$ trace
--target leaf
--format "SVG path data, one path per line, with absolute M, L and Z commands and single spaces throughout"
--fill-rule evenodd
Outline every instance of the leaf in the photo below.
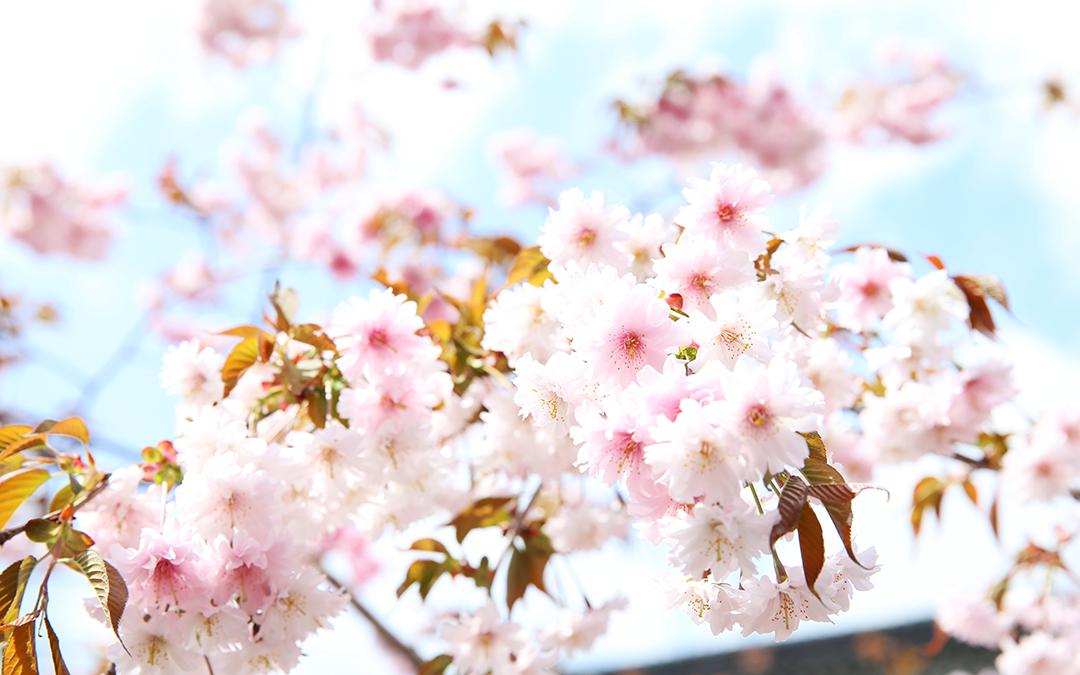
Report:
M 801 514 L 802 508 L 806 505 L 808 496 L 808 484 L 797 475 L 792 475 L 785 483 L 780 492 L 777 514 L 777 519 L 770 531 L 769 542 L 770 548 L 775 556 L 775 544 L 780 538 L 793 531 L 797 527 Z
M 107 621 L 112 628 L 118 640 L 123 644 L 118 631 L 118 627 L 128 599 L 128 591 L 125 583 L 121 575 L 112 565 L 103 559 L 97 551 L 91 549 L 82 552 L 72 558 L 74 563 L 87 579 L 91 585 L 105 614 Z
M 806 439 L 810 454 L 801 471 L 809 483 L 808 494 L 820 500 L 824 506 L 849 558 L 859 566 L 865 568 L 855 554 L 852 538 L 853 510 L 850 503 L 858 493 L 846 481 L 839 471 L 825 461 L 817 458 L 827 456 L 824 444 L 817 432 L 809 432 L 801 435 Z
M 0 460 L 4 460 L 19 453 L 34 449 L 46 447 L 45 438 L 44 434 L 30 434 L 8 445 L 0 454 Z
M 545 592 L 544 573 L 548 562 L 553 552 L 549 540 L 543 535 L 527 538 L 523 548 L 514 547 L 508 568 L 506 601 L 508 610 L 511 610 L 515 603 L 524 596 L 525 591 L 531 585 Z
M 961 484 L 965 493 L 974 505 L 978 507 L 978 495 L 977 490 L 974 484 L 969 478 L 965 478 Z
M 53 544 L 60 534 L 64 525 L 42 518 L 36 518 L 28 521 L 25 526 L 25 534 L 29 540 L 38 543 Z
M 304 399 L 307 403 L 307 409 L 308 415 L 314 425 L 320 429 L 325 428 L 328 414 L 328 402 L 326 396 L 325 388 L 318 386 L 307 390 L 304 395 Z
M 55 435 L 62 435 L 78 439 L 85 445 L 89 444 L 90 440 L 89 432 L 83 420 L 77 417 L 71 417 L 58 422 L 47 420 L 43 422 L 35 429 L 35 433 Z
M 449 556 L 449 552 L 443 544 L 437 540 L 430 538 L 426 538 L 415 541 L 409 548 L 410 550 L 444 553 Z
M 823 440 L 818 432 L 813 431 L 811 432 L 798 432 L 805 440 L 808 447 L 810 459 L 817 460 L 821 462 L 828 462 L 827 451 Z
M 317 324 L 311 323 L 305 323 L 292 326 L 289 331 L 290 337 L 295 340 L 311 346 L 321 351 L 326 351 L 337 352 L 336 343 L 327 335 L 322 327 Z
M 771 258 L 783 243 L 783 240 L 778 238 L 772 238 L 766 244 L 765 252 L 758 256 L 754 261 L 754 267 L 756 271 L 758 281 L 765 281 L 769 274 L 776 274 L 777 272 L 771 265 Z
M 17 618 L 21 612 L 21 600 L 30 576 L 37 562 L 32 555 L 27 557 L 8 566 L 0 575 L 0 616 L 5 624 Z
M 522 249 L 517 255 L 508 273 L 507 280 L 505 286 L 508 287 L 522 281 L 527 281 L 533 285 L 540 286 L 548 279 L 554 278 L 548 270 L 550 262 L 541 252 L 539 245 Z
M 421 599 L 425 599 L 436 581 L 447 569 L 446 565 L 442 562 L 431 560 L 416 560 L 407 568 L 406 578 L 397 589 L 397 597 L 401 597 L 412 585 L 417 584 Z
M 811 485 L 809 489 L 810 496 L 818 499 L 825 504 L 841 504 L 852 501 L 858 494 L 855 490 L 846 484 L 823 484 L 821 485 Z
M 934 477 L 929 476 L 920 480 L 916 485 L 913 492 L 913 506 L 911 518 L 912 527 L 916 536 L 919 534 L 924 513 L 927 508 L 933 508 L 940 520 L 942 498 L 945 487 L 945 483 Z
M 807 503 L 802 507 L 797 524 L 797 530 L 805 580 L 808 588 L 815 596 L 820 598 L 815 587 L 815 583 L 821 572 L 824 565 L 825 554 L 823 534 L 820 523 L 812 507 Z
M 458 542 L 462 543 L 469 532 L 474 529 L 488 527 L 501 524 L 509 520 L 511 516 L 510 512 L 504 508 L 507 503 L 511 501 L 514 497 L 489 497 L 477 501 L 458 514 L 449 524 L 455 527 L 455 534 Z
M 52 627 L 47 616 L 44 616 L 44 622 L 50 647 L 50 652 L 54 669 L 54 675 L 71 675 L 63 658 L 60 650 L 59 639 Z
M 838 252 L 845 253 L 853 253 L 862 248 L 872 248 L 881 249 L 885 251 L 890 259 L 895 262 L 908 262 L 907 256 L 901 252 L 877 242 L 865 242 L 841 248 Z
M 952 278 L 964 295 L 969 307 L 968 323 L 972 329 L 991 337 L 995 336 L 996 326 L 987 302 L 987 297 L 993 299 L 1008 310 L 1008 301 L 1003 287 L 1000 281 L 994 277 L 986 275 L 957 275 Z
M 43 484 L 50 478 L 50 474 L 45 469 L 29 469 L 7 474 L 0 478 L 0 527 L 4 526 L 19 507 Z
M 257 336 L 244 339 L 234 347 L 227 357 L 221 371 L 222 379 L 224 386 L 223 397 L 227 397 L 235 387 L 245 372 L 260 359 L 260 340 Z
M 70 483 L 61 487 L 54 495 L 50 502 L 49 512 L 59 512 L 65 507 L 73 503 L 76 495 Z
M 7 640 L 3 655 L 3 675 L 37 675 L 38 671 L 34 635 L 36 622 L 30 621 L 19 625 L 7 631 Z
M 7 425 L 0 428 L 0 456 L 7 456 L 6 449 L 12 444 L 19 440 L 32 431 L 29 426 L 21 425 Z
M 446 654 L 441 654 L 426 662 L 421 666 L 418 675 L 442 675 L 452 663 L 452 657 Z

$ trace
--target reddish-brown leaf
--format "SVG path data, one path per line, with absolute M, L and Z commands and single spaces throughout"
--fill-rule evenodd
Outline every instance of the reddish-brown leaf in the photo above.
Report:
M 815 583 L 820 574 L 824 564 L 825 552 L 823 534 L 820 523 L 812 507 L 807 502 L 801 509 L 797 525 L 797 530 L 805 580 L 808 588 L 814 595 L 818 596 Z
M 775 542 L 794 530 L 797 526 L 803 506 L 807 503 L 809 485 L 797 475 L 792 475 L 785 483 L 780 493 L 777 511 L 777 519 L 770 532 L 769 545 L 775 555 Z

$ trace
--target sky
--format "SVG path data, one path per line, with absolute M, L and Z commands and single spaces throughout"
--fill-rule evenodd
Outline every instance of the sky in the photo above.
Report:
M 742 76 L 762 56 L 811 95 L 838 87 L 863 71 L 877 45 L 893 39 L 936 47 L 970 77 L 971 86 L 940 118 L 950 137 L 930 147 L 871 147 L 834 152 L 826 179 L 778 205 L 777 213 L 793 219 L 800 205 L 829 201 L 841 224 L 842 242 L 885 241 L 906 251 L 939 254 L 955 271 L 996 273 L 1004 280 L 1015 313 L 1004 330 L 1033 403 L 1061 396 L 1080 369 L 1080 267 L 1074 260 L 1080 252 L 1080 118 L 1066 111 L 1045 112 L 1038 97 L 1040 80 L 1077 75 L 1076 12 L 1062 2 L 855 2 L 655 3 L 640 1 L 477 2 L 469 5 L 480 17 L 490 8 L 529 19 L 518 54 L 492 62 L 477 54 L 453 54 L 416 74 L 367 67 L 356 34 L 364 18 L 353 2 L 304 3 L 296 11 L 313 38 L 288 48 L 279 62 L 239 73 L 200 54 L 193 33 L 197 2 L 112 0 L 0 3 L 0 167 L 47 159 L 80 176 L 125 176 L 132 200 L 121 216 L 121 232 L 107 266 L 40 258 L 0 239 L 0 285 L 59 305 L 61 326 L 31 333 L 31 352 L 77 373 L 91 373 L 139 322 L 139 280 L 155 275 L 199 242 L 190 222 L 169 211 L 156 196 L 152 179 L 165 157 L 175 154 L 200 171 L 218 173 L 230 139 L 256 109 L 290 138 L 305 133 L 303 102 L 315 91 L 315 123 L 331 122 L 357 100 L 395 135 L 394 158 L 384 175 L 440 188 L 477 209 L 479 227 L 534 236 L 544 216 L 538 209 L 507 212 L 499 203 L 500 180 L 487 143 L 493 131 L 525 127 L 557 137 L 591 169 L 578 184 L 632 204 L 677 190 L 655 165 L 630 173 L 598 156 L 598 141 L 614 129 L 610 99 L 638 92 L 674 68 L 722 64 Z M 877 589 L 834 626 L 815 626 L 802 637 L 927 617 L 935 597 L 979 577 L 946 562 L 974 551 L 988 562 L 997 554 L 984 526 L 970 506 L 946 501 L 951 537 L 935 529 L 915 546 L 904 528 L 904 504 L 911 485 L 931 467 L 918 466 L 890 475 L 894 496 L 862 496 L 864 523 L 905 532 L 878 545 L 886 564 Z M 580 563 L 599 593 L 629 592 L 633 604 L 593 654 L 574 663 L 580 668 L 622 665 L 745 646 L 736 636 L 714 637 L 665 609 L 654 594 L 632 591 L 663 568 L 663 553 L 639 546 Z M 150 336 L 135 347 L 88 412 L 94 431 L 133 450 L 172 434 L 172 404 L 156 385 L 162 346 Z M 34 417 L 62 415 L 78 391 L 54 369 L 30 365 L 0 378 L 0 404 Z M 359 635 L 370 646 L 365 627 L 353 617 L 344 617 L 338 630 L 309 644 L 308 673 L 349 661 Z M 362 286 L 342 287 L 309 268 L 286 269 L 282 282 L 299 288 L 306 308 L 318 313 Z M 240 281 L 208 316 L 224 327 L 249 320 L 261 289 L 259 274 Z M 373 606 L 388 610 L 397 571 L 367 592 Z M 389 612 L 390 623 L 403 632 L 415 627 L 416 610 L 407 603 Z M 440 86 L 450 74 L 462 83 L 454 92 Z

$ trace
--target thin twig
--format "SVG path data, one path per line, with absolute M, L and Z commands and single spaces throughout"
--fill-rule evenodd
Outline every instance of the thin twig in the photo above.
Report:
M 414 649 L 406 644 L 384 625 L 380 619 L 364 606 L 346 585 L 321 566 L 321 570 L 329 583 L 335 588 L 345 593 L 354 609 L 370 623 L 380 638 L 384 643 L 402 656 L 419 672 L 424 664 L 424 661 Z
M 528 512 L 535 503 L 543 487 L 542 481 L 537 487 L 524 509 L 520 510 L 515 519 L 510 538 L 506 547 L 502 552 L 494 566 L 490 569 L 498 570 L 504 560 L 514 546 L 514 541 L 520 533 L 525 518 Z

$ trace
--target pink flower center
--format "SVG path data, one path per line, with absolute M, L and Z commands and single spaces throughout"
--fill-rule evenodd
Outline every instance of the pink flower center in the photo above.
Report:
M 596 230 L 589 226 L 582 226 L 578 233 L 576 240 L 577 244 L 582 248 L 588 248 L 594 244 L 598 236 Z
M 758 403 L 752 405 L 747 409 L 745 417 L 747 422 L 754 427 L 761 427 L 765 425 L 769 422 L 770 416 L 768 409 L 763 405 Z
M 642 360 L 643 356 L 644 342 L 643 338 L 639 333 L 627 331 L 618 338 L 618 346 L 621 351 L 625 361 L 629 365 L 636 365 Z
M 865 298 L 874 298 L 878 297 L 884 287 L 875 281 L 867 281 L 859 287 L 859 291 Z
M 385 329 L 381 327 L 370 330 L 368 337 L 368 342 L 370 346 L 377 349 L 390 347 L 389 337 Z
M 693 294 L 699 296 L 705 296 L 710 294 L 713 284 L 712 276 L 703 272 L 699 272 L 690 277 L 688 281 L 688 285 Z
M 717 205 L 715 215 L 720 223 L 730 224 L 737 220 L 739 214 L 735 206 L 729 203 L 722 203 Z

